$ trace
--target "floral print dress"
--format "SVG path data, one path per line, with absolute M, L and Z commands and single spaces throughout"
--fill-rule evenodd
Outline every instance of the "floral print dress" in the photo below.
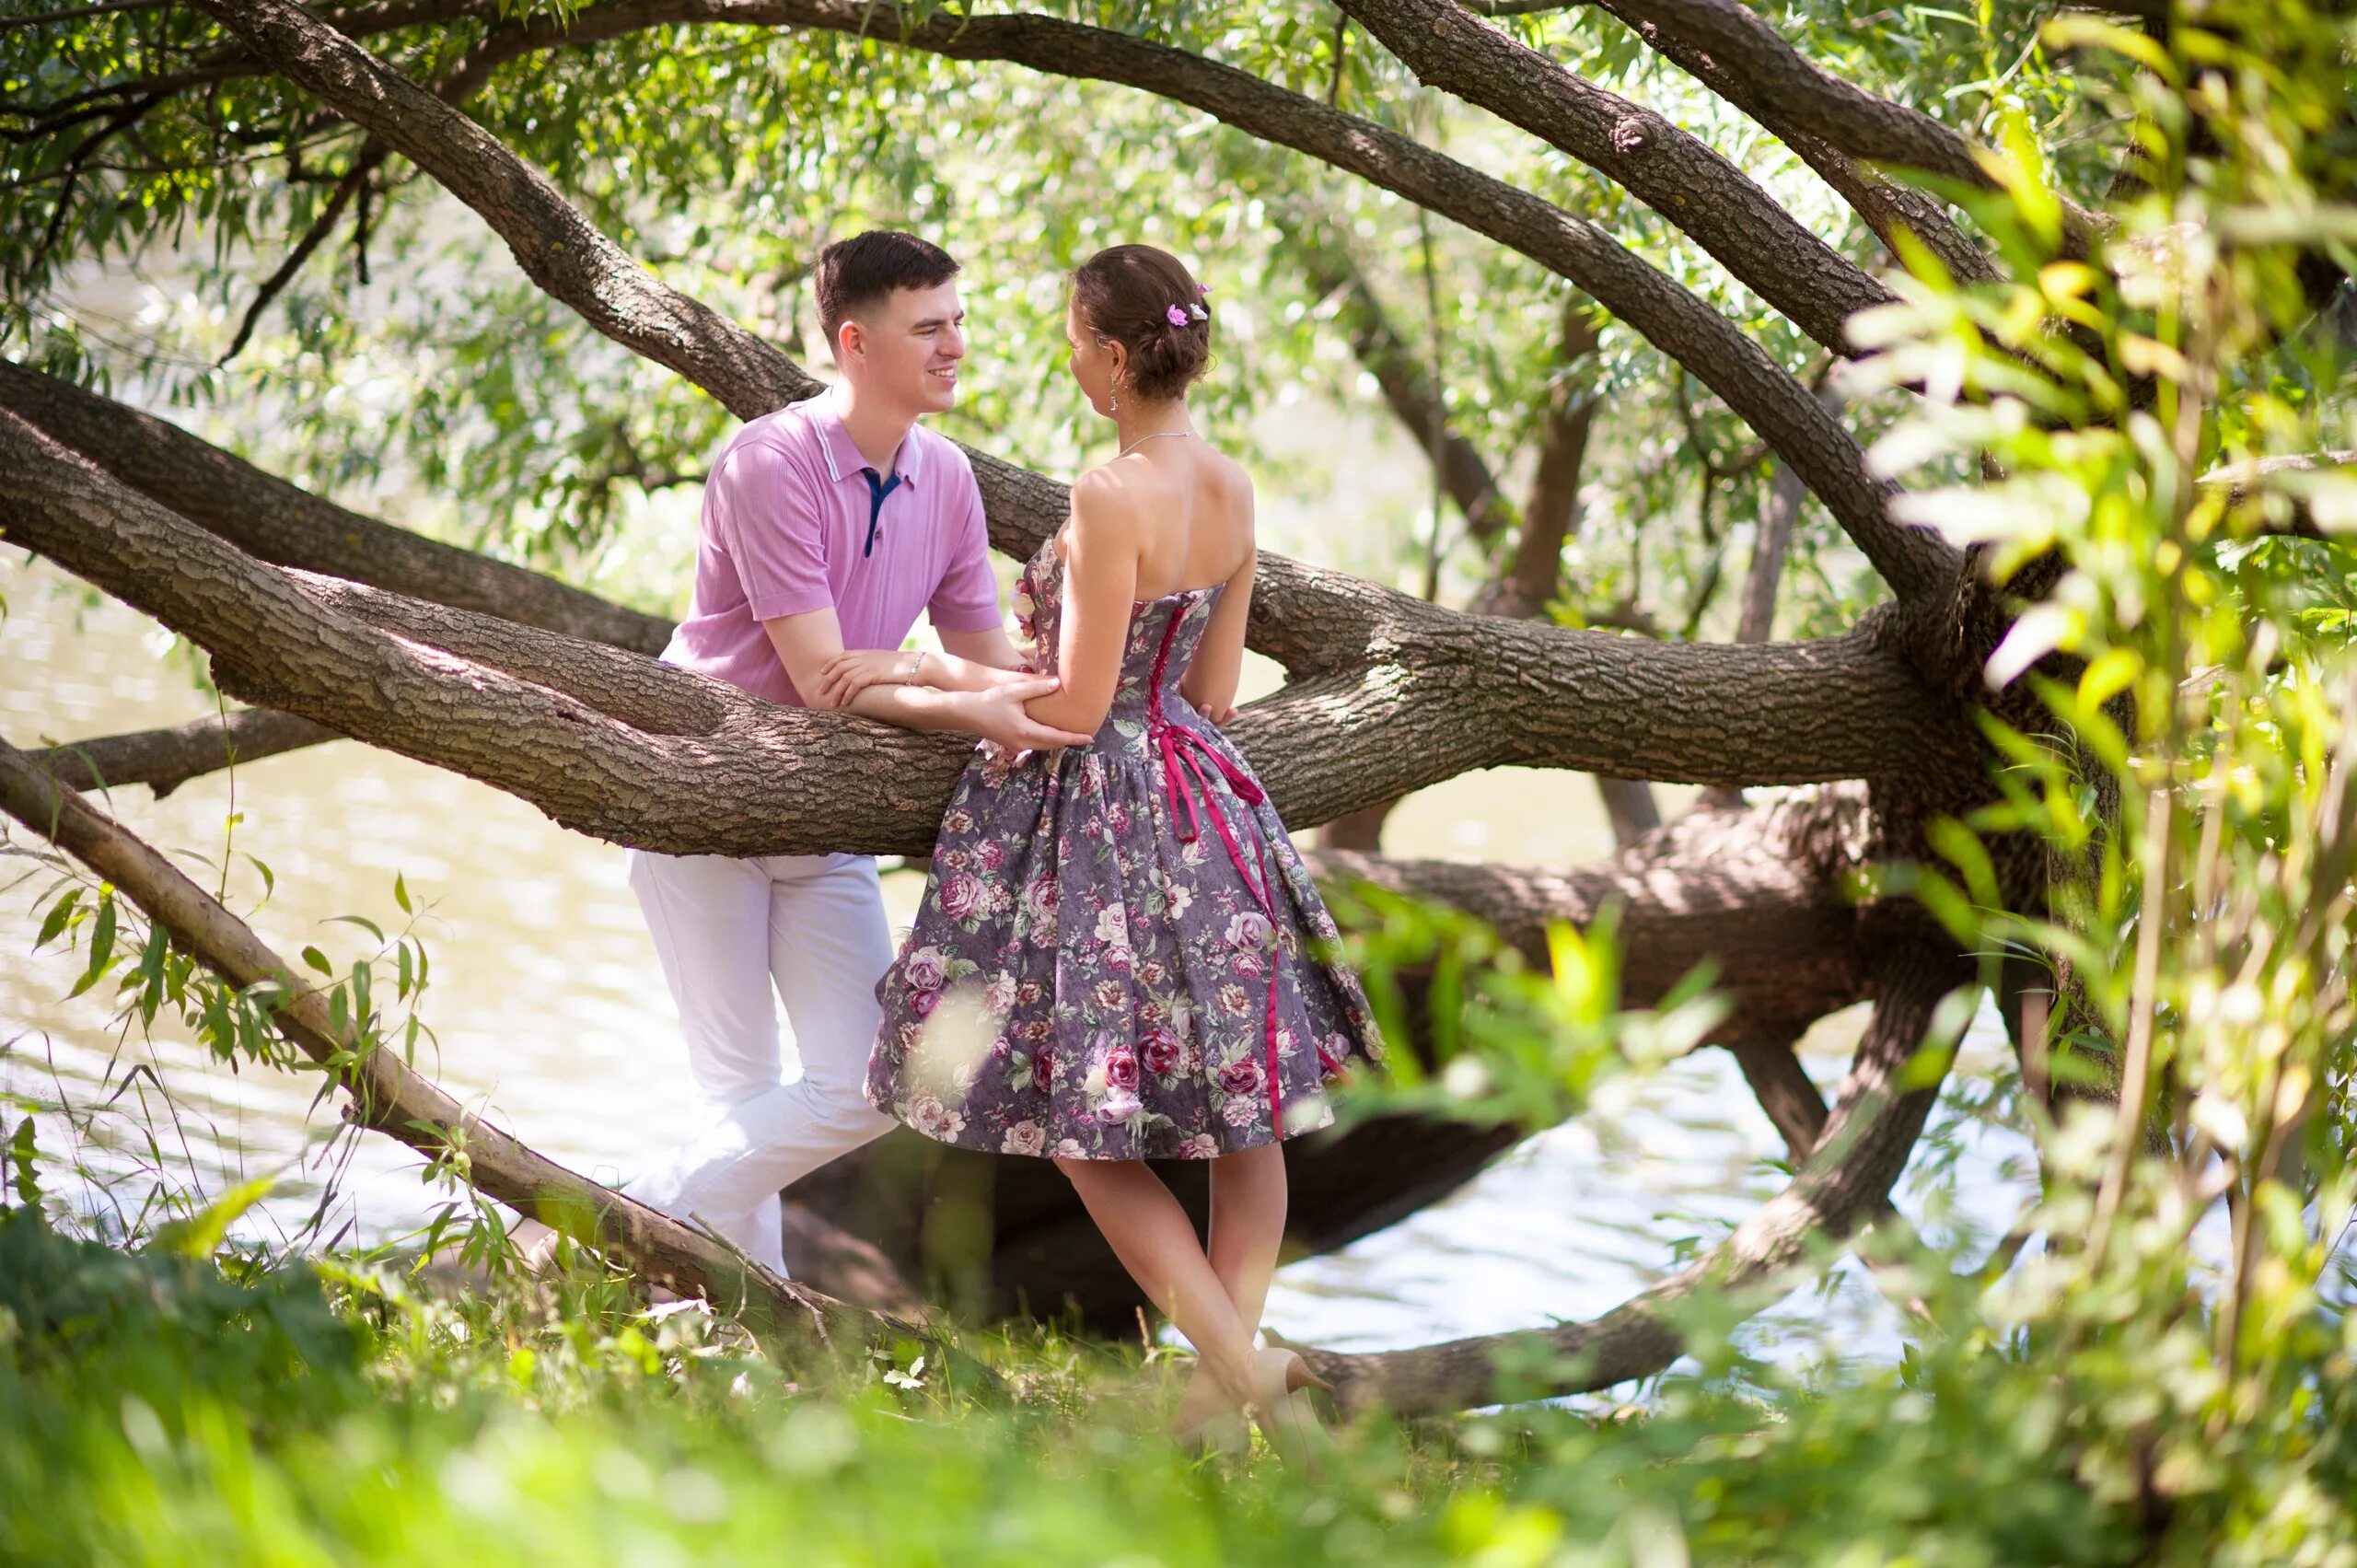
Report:
M 877 988 L 884 1016 L 865 1078 L 867 1099 L 928 1136 L 958 1146 L 1020 1155 L 1113 1159 L 1213 1157 L 1327 1126 L 1332 1116 L 1324 1086 L 1353 1057 L 1379 1060 L 1382 1046 L 1360 984 L 1336 953 L 1337 930 L 1277 816 L 1242 758 L 1178 691 L 1224 584 L 1134 604 L 1115 700 L 1092 744 L 1058 752 L 1005 754 L 985 742 L 958 782 L 937 839 L 930 881 L 910 937 Z M 1039 669 L 1054 668 L 1062 570 L 1053 537 L 1024 569 L 1013 605 Z

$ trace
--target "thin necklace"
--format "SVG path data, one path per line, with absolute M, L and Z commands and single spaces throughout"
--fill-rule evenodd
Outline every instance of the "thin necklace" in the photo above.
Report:
M 1161 436 L 1191 436 L 1196 433 L 1184 429 L 1170 429 L 1146 433 L 1127 445 L 1120 447 L 1116 456 L 1125 456 L 1146 441 Z

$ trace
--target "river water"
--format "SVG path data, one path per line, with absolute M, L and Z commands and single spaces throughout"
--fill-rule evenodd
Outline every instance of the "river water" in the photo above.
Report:
M 342 965 L 370 942 L 339 914 L 400 925 L 394 877 L 404 878 L 433 966 L 419 1065 L 549 1155 L 608 1180 L 691 1130 L 696 1119 L 672 1009 L 615 848 L 559 829 L 525 804 L 475 783 L 347 741 L 197 780 L 160 802 L 136 788 L 113 798 L 119 816 L 227 897 L 283 955 L 315 944 Z M 1268 1320 L 1288 1335 L 1346 1349 L 1379 1348 L 1587 1316 L 1608 1308 L 1724 1231 L 1778 1186 L 1781 1144 L 1724 1053 L 1708 1050 L 1648 1077 L 1615 1084 L 1586 1116 L 1534 1138 L 1455 1197 L 1337 1254 L 1289 1264 L 1272 1294 Z M 121 1027 L 100 988 L 69 1000 L 80 956 L 31 949 L 41 877 L 14 857 L 0 874 L 0 1086 L 10 1128 L 33 1110 L 41 1147 L 104 1176 L 75 1195 L 101 1219 L 134 1220 L 158 1171 L 213 1191 L 253 1177 L 281 1177 L 280 1193 L 248 1224 L 267 1237 L 299 1224 L 332 1179 L 328 1237 L 383 1238 L 417 1225 L 447 1194 L 423 1184 L 417 1158 L 387 1140 L 340 1138 L 332 1107 L 314 1107 L 317 1079 L 250 1067 L 234 1074 L 161 1024 L 152 1042 Z M 153 623 L 47 568 L 15 557 L 0 566 L 0 735 L 20 748 L 177 722 L 213 711 L 186 658 Z M 1468 775 L 1412 796 L 1393 818 L 1386 846 L 1399 854 L 1571 864 L 1606 853 L 1609 837 L 1587 780 L 1578 775 L 1504 769 Z M 1933 1126 L 1958 1147 L 1953 1180 L 1907 1181 L 1900 1206 L 1938 1229 L 2000 1233 L 2032 1191 L 2028 1148 L 2021 1136 L 1945 1105 Z M 1797 1292 L 1754 1332 L 1801 1342 L 1821 1329 L 1837 1353 L 1881 1359 L 1896 1353 L 1898 1320 L 1857 1270 L 1843 1269 L 1829 1290 Z M 1829 1091 L 1860 1022 L 1854 1012 L 1826 1020 L 1804 1045 L 1804 1061 Z M 2003 1038 L 1986 1007 L 1967 1037 L 1960 1074 L 1986 1073 Z M 904 872 L 885 878 L 895 920 L 911 916 L 922 880 Z

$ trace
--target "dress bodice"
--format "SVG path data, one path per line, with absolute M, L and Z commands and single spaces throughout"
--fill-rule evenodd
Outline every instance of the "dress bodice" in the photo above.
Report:
M 1178 701 L 1176 688 L 1190 665 L 1225 583 L 1134 602 L 1109 719 L 1135 716 L 1155 708 L 1157 690 L 1164 702 Z M 1056 668 L 1064 573 L 1053 534 L 1024 566 L 1012 601 L 1020 633 L 1035 649 L 1029 663 L 1036 669 L 1047 673 Z

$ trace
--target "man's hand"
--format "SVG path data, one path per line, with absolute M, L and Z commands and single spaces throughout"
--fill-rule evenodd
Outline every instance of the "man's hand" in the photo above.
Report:
M 919 657 L 914 654 L 892 650 L 851 650 L 834 656 L 824 667 L 815 691 L 807 695 L 813 707 L 836 710 L 847 706 L 859 692 L 873 685 L 908 682 L 905 673 Z
M 1051 694 L 1060 688 L 1059 679 L 1050 674 L 1010 681 L 985 691 L 966 694 L 966 714 L 972 732 L 1010 750 L 1044 750 L 1090 744 L 1094 737 L 1058 729 L 1036 722 L 1024 711 L 1026 703 Z
M 1224 727 L 1234 716 L 1237 710 L 1233 703 L 1198 710 L 1202 716 L 1216 727 Z

